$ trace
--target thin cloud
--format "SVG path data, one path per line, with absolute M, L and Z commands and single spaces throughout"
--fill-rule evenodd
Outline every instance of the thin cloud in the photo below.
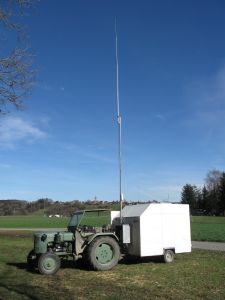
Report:
M 33 142 L 35 141 L 46 137 L 46 133 L 30 122 L 18 117 L 10 117 L 6 116 L 8 117 L 3 118 L 0 123 L 0 145 L 4 147 L 12 147 L 18 142 Z
M 190 105 L 197 110 L 197 112 L 201 111 L 202 112 L 208 112 L 212 113 L 214 111 L 218 112 L 218 110 L 225 110 L 225 66 L 220 69 L 210 77 L 194 82 L 188 85 L 186 91 L 187 96 L 187 100 L 189 100 Z
M 211 76 L 190 84 L 186 90 L 186 98 L 188 105 L 189 112 L 186 118 L 184 119 L 183 124 L 200 135 L 203 142 L 209 143 L 213 140 L 217 140 L 217 142 L 223 141 L 225 137 L 224 129 L 225 111 L 225 68 L 224 66 Z
M 157 114 L 155 117 L 159 120 L 162 121 L 166 121 L 166 117 L 165 116 L 161 114 Z
M 45 83 L 41 82 L 37 83 L 36 82 L 36 86 L 40 89 L 46 91 L 52 91 L 53 89 L 51 86 Z
M 91 146 L 82 147 L 76 144 L 62 143 L 61 143 L 57 146 L 60 147 L 64 150 L 75 153 L 81 157 L 84 157 L 86 162 L 91 162 L 89 161 L 105 163 L 113 164 L 117 161 L 115 159 L 108 156 L 104 153 L 103 155 L 102 152 L 103 151 L 107 149 L 104 148 L 100 150 L 103 150 L 101 151 L 100 152 L 99 147 Z M 86 150 L 86 148 L 88 148 L 91 150 Z M 86 160 L 87 158 L 88 160 L 88 161 Z
M 11 168 L 11 165 L 9 164 L 4 163 L 0 163 L 0 169 L 6 169 L 4 170 L 9 169 Z
M 65 91 L 65 87 L 63 86 L 52 86 L 48 84 L 43 82 L 40 82 L 36 84 L 37 87 L 42 90 L 49 92 L 61 90 L 59 91 L 63 92 Z
M 92 159 L 92 160 L 101 162 L 106 163 L 115 163 L 115 160 L 111 158 L 104 156 L 106 155 L 96 154 L 98 153 L 83 152 L 82 154 L 86 157 Z
M 180 194 L 182 189 L 182 185 L 169 185 L 171 184 L 165 185 L 155 185 L 151 187 L 142 185 L 139 184 L 139 185 L 134 188 L 134 192 L 137 194 L 139 194 L 141 198 L 144 197 L 149 199 L 150 200 L 167 201 L 165 200 L 174 201 L 179 201 L 180 199 Z

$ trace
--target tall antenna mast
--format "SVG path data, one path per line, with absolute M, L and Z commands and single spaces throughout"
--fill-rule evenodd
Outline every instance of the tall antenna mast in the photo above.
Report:
M 122 183 L 122 157 L 121 144 L 122 138 L 121 131 L 122 119 L 120 113 L 120 107 L 119 88 L 119 71 L 118 54 L 118 50 L 117 31 L 117 27 L 116 18 L 115 21 L 115 32 L 116 52 L 116 91 L 117 109 L 117 113 L 118 133 L 118 149 L 119 169 L 119 190 L 120 210 L 120 221 L 122 225 L 122 210 L 123 202 Z

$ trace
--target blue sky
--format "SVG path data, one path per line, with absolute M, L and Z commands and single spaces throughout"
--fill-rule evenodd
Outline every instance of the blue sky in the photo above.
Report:
M 140 0 L 126 1 L 80 0 L 54 1 L 46 0 L 39 3 L 23 20 L 29 36 L 29 45 L 35 56 L 35 67 L 37 71 L 37 81 L 31 96 L 26 99 L 24 111 L 12 111 L 9 115 L 0 118 L 0 199 L 16 199 L 35 200 L 41 197 L 48 197 L 56 200 L 93 199 L 118 200 L 117 124 L 116 119 L 116 77 L 114 21 L 117 16 L 119 52 L 121 113 L 123 121 L 123 187 L 124 197 L 129 200 L 163 200 L 179 201 L 182 186 L 188 183 L 202 186 L 208 171 L 215 168 L 225 171 L 225 133 L 224 129 L 225 111 L 225 4 L 223 0 L 209 1 L 148 1 Z

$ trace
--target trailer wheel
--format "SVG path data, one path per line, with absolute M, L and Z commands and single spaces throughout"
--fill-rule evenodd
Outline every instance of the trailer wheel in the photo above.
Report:
M 31 250 L 27 256 L 27 268 L 30 270 L 35 269 L 35 268 L 37 265 L 37 260 L 36 255 L 34 251 L 35 250 Z
M 175 254 L 173 250 L 167 249 L 169 250 L 165 250 L 164 252 L 164 256 L 163 259 L 164 257 L 164 262 L 167 263 L 172 263 L 174 260 Z
M 112 269 L 118 262 L 118 261 L 120 257 L 120 249 L 118 244 L 117 241 L 110 237 L 99 237 L 95 239 L 94 239 L 88 248 L 88 257 L 89 263 L 92 269 L 97 270 L 103 271 Z
M 60 259 L 56 254 L 52 253 L 45 253 L 41 255 L 38 261 L 38 269 L 41 274 L 48 275 L 52 275 L 56 273 L 59 270 L 61 263 Z

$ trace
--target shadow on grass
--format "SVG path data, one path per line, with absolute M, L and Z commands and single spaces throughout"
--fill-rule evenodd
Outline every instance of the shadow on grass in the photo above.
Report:
M 18 280 L 27 281 L 29 274 L 25 277 L 17 277 L 17 276 L 12 279 L 11 276 L 7 276 L 8 271 L 4 274 L 0 276 L 0 290 L 4 292 L 0 296 L 0 300 L 11 299 L 25 299 L 34 300 L 47 299 L 51 299 L 55 298 L 55 295 L 59 295 L 59 298 L 56 297 L 56 299 L 74 299 L 73 296 L 75 296 L 69 292 L 71 291 L 66 290 L 62 286 L 60 290 L 54 289 L 49 289 L 48 285 L 43 284 L 42 286 L 36 286 L 32 284 L 32 281 L 24 282 L 18 282 Z M 26 263 L 8 263 L 8 265 L 13 266 L 20 269 L 26 269 Z M 29 272 L 33 272 L 37 273 L 37 270 L 32 271 L 28 270 Z M 57 277 L 53 280 L 57 281 Z M 62 293 L 64 296 L 60 297 Z M 42 276 L 40 273 L 39 276 Z
M 30 273 L 38 273 L 37 269 L 35 268 L 29 268 L 27 264 L 28 263 L 21 263 L 21 262 L 19 263 L 9 262 L 5 265 L 10 266 L 16 267 L 16 268 L 21 270 L 25 270 Z
M 155 257 L 142 257 L 144 258 L 137 257 L 127 256 L 122 258 L 119 262 L 119 264 L 126 265 L 133 265 L 147 263 L 145 264 L 154 263 L 159 264 L 164 263 L 162 257 L 157 256 Z M 70 260 L 62 260 L 61 263 L 61 269 L 70 269 L 87 270 L 85 271 L 91 270 L 91 269 L 87 262 L 81 259 L 80 259 L 76 261 Z M 14 262 L 8 262 L 7 265 L 10 266 L 16 267 L 17 269 L 24 270 L 31 273 L 39 273 L 37 269 L 37 267 L 32 269 L 28 267 L 27 263 L 23 262 L 16 263 Z
M 89 270 L 89 268 L 87 264 L 81 260 L 76 261 L 70 260 L 62 260 L 61 263 L 61 267 L 59 268 L 65 269 L 70 268 L 74 269 L 74 268 L 82 270 Z M 22 262 L 9 262 L 5 264 L 9 266 L 15 267 L 18 269 L 22 270 L 26 270 L 27 272 L 34 273 L 38 273 L 37 267 L 35 268 L 29 268 L 27 264 L 28 263 Z
M 16 298 L 15 299 L 26 299 L 37 300 L 41 299 L 34 295 L 33 287 L 26 283 L 25 282 L 21 283 L 17 283 L 17 278 L 13 278 L 16 280 L 12 280 L 12 278 L 9 278 L 8 275 L 9 271 L 6 271 L 2 273 L 0 277 L 0 289 L 3 289 L 4 293 L 6 292 L 7 297 L 3 296 L 3 294 L 0 295 L 0 300 L 7 299 L 13 299 L 16 294 Z M 15 295 L 12 295 L 13 292 Z
M 163 258 L 158 256 L 154 257 L 142 257 L 144 258 L 137 257 L 127 256 L 120 259 L 119 264 L 126 265 L 133 265 L 147 263 L 145 264 L 154 263 L 159 264 L 163 263 L 164 264 Z M 88 263 L 81 259 L 80 259 L 76 261 L 68 260 L 67 262 L 66 260 L 62 261 L 61 268 L 65 269 L 68 268 L 75 268 L 81 270 L 92 270 L 88 264 Z
M 160 256 L 142 257 L 128 256 L 126 256 L 122 258 L 119 263 L 122 264 L 129 265 L 133 265 L 143 263 L 149 264 L 150 263 L 157 263 L 155 264 L 161 263 L 159 264 L 164 263 L 163 258 Z
M 9 266 L 13 266 L 18 268 L 19 269 L 27 269 L 27 263 L 12 263 L 10 262 L 6 264 Z
M 70 268 L 74 269 L 75 268 L 81 270 L 88 270 L 88 265 L 81 259 L 80 259 L 76 261 L 70 260 L 63 260 L 61 263 L 61 268 L 64 269 Z
M 22 284 L 14 285 L 13 288 L 11 284 L 9 285 L 5 284 L 1 282 L 0 285 L 0 287 L 5 289 L 6 290 L 11 293 L 12 292 L 16 293 L 16 294 L 21 296 L 21 299 L 24 299 L 25 295 L 28 299 L 35 300 L 40 300 L 40 298 L 33 295 L 31 294 L 33 294 L 32 290 L 28 291 L 26 290 L 31 288 L 24 284 Z M 0 296 L 0 300 L 2 299 L 3 300 L 5 298 L 1 298 Z

